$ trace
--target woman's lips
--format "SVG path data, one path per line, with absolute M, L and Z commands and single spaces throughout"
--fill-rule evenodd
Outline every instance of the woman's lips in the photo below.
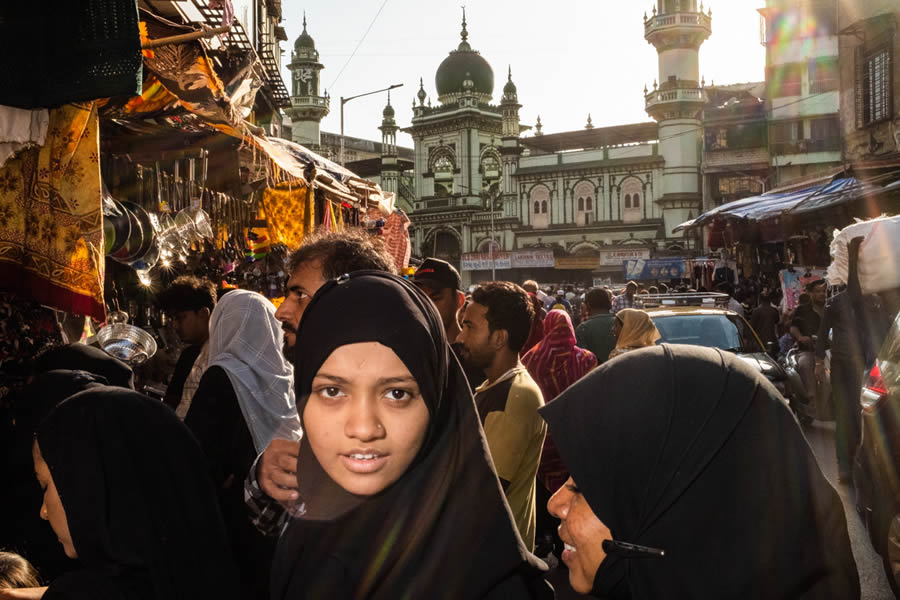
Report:
M 361 474 L 370 474 L 378 471 L 383 468 L 387 461 L 388 455 L 374 452 L 354 452 L 340 455 L 341 460 L 346 469 L 352 473 Z
M 562 560 L 568 564 L 574 557 L 577 551 L 575 547 L 570 544 L 564 543 L 564 549 L 561 556 Z

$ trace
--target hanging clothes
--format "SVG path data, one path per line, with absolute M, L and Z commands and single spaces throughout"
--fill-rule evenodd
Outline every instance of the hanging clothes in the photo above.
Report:
M 48 137 L 43 147 L 23 150 L 0 170 L 0 286 L 50 307 L 80 315 L 88 315 L 99 321 L 106 320 L 103 296 L 104 264 L 99 157 L 99 125 L 95 103 L 82 104 L 70 104 L 51 111 Z
M 312 188 L 301 181 L 294 181 L 284 183 L 265 189 L 262 198 L 262 205 L 266 215 L 271 240 L 276 243 L 282 243 L 292 250 L 300 247 L 305 236 L 313 232 L 316 226 L 314 202 Z
M 45 109 L 29 110 L 6 106 L 0 106 L 0 167 L 4 166 L 7 160 L 23 149 L 34 146 L 41 146 L 45 143 L 49 122 L 49 112 Z
M 403 269 L 408 266 L 411 255 L 411 244 L 408 231 L 410 225 L 410 221 L 406 214 L 400 209 L 396 209 L 386 218 L 383 233 L 385 239 L 386 249 L 393 259 L 398 273 L 402 273 Z

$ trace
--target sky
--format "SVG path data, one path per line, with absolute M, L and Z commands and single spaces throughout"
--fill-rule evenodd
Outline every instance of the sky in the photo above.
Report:
M 332 97 L 331 112 L 322 122 L 322 131 L 340 132 L 340 96 L 348 97 L 401 83 L 405 86 L 390 92 L 399 127 L 410 126 L 411 107 L 421 76 L 433 104 L 437 104 L 434 75 L 441 62 L 460 42 L 461 5 L 466 5 L 468 41 L 491 64 L 495 76 L 494 103 L 499 103 L 509 64 L 518 92 L 521 124 L 532 125 L 539 114 L 545 134 L 584 128 L 589 112 L 595 127 L 649 121 L 644 109 L 643 88 L 651 86 L 658 73 L 656 50 L 643 39 L 643 16 L 655 3 L 647 0 L 401 0 L 283 0 L 283 23 L 290 41 L 282 43 L 284 65 L 288 65 L 293 44 L 301 32 L 303 12 L 325 68 L 320 79 Z M 765 6 L 763 0 L 721 0 L 703 4 L 712 8 L 712 35 L 700 49 L 700 71 L 707 83 L 724 84 L 764 80 L 765 50 L 761 43 L 758 7 Z M 349 101 L 345 106 L 345 135 L 381 141 L 379 127 L 387 95 L 383 93 Z M 412 138 L 400 132 L 397 144 L 412 147 Z M 290 72 L 284 67 L 283 77 L 290 90 Z M 350 56 L 363 38 L 354 57 Z

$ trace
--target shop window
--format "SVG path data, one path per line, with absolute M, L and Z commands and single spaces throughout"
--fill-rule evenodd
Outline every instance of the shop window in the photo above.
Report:
M 892 85 L 891 76 L 891 51 L 888 43 L 871 50 L 858 49 L 857 58 L 857 77 L 855 94 L 856 98 L 857 126 L 862 127 L 891 118 Z
M 810 94 L 839 90 L 840 79 L 838 61 L 837 57 L 822 57 L 809 62 L 809 76 Z

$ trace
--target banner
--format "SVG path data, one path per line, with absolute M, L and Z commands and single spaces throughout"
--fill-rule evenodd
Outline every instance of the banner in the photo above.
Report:
M 494 253 L 492 257 L 490 253 L 466 253 L 461 256 L 461 270 L 466 271 L 501 269 L 511 269 L 511 258 L 509 253 L 500 252 Z
M 646 260 L 642 259 L 626 261 L 623 266 L 625 279 L 630 280 L 679 279 L 686 276 L 686 266 L 684 258 L 668 258 L 664 259 L 656 259 Z
M 785 312 L 793 311 L 797 306 L 800 294 L 805 292 L 806 285 L 813 281 L 825 278 L 825 269 L 809 269 L 805 267 L 794 266 L 793 270 L 780 270 L 779 275 L 781 283 L 783 295 L 783 305 L 782 310 Z
M 516 250 L 511 253 L 511 260 L 512 268 L 530 268 L 553 267 L 555 263 L 552 249 L 536 249 L 532 250 Z
M 606 266 L 621 266 L 624 261 L 631 260 L 637 260 L 642 259 L 646 260 L 650 258 L 650 250 L 646 248 L 627 249 L 600 250 L 599 265 Z

